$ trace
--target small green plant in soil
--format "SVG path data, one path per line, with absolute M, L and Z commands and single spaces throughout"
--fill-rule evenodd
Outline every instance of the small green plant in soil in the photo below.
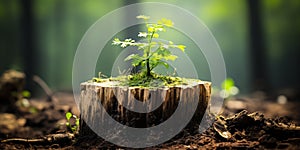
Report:
M 228 98 L 238 94 L 239 90 L 235 85 L 235 83 L 233 79 L 231 78 L 227 78 L 227 79 L 223 81 L 222 85 L 222 89 L 223 89 L 221 92 L 222 97 L 224 98 Z
M 138 47 L 136 48 L 140 51 L 144 51 L 142 55 L 136 54 L 132 54 L 126 57 L 125 62 L 130 60 L 133 67 L 141 66 L 141 70 L 137 73 L 132 74 L 128 76 L 120 76 L 115 78 L 103 79 L 99 76 L 99 78 L 93 78 L 93 82 L 103 82 L 109 80 L 115 80 L 120 81 L 121 85 L 133 86 L 148 87 L 167 86 L 171 86 L 181 84 L 185 84 L 185 79 L 177 77 L 162 75 L 156 73 L 152 70 L 160 65 L 169 68 L 169 64 L 165 61 L 173 61 L 177 59 L 177 56 L 172 54 L 171 51 L 172 48 L 176 48 L 184 52 L 185 50 L 185 46 L 181 44 L 177 45 L 170 41 L 166 43 L 161 42 L 157 42 L 153 39 L 157 39 L 160 35 L 158 34 L 161 32 L 166 32 L 167 28 L 173 27 L 174 23 L 170 20 L 163 18 L 156 22 L 158 23 L 152 23 L 148 22 L 150 17 L 142 15 L 138 16 L 137 15 L 137 19 L 143 19 L 145 23 L 146 27 L 146 31 L 142 31 L 138 33 L 138 37 L 142 38 L 144 42 L 137 42 L 130 38 L 123 40 L 116 38 L 113 40 L 112 45 L 118 45 L 124 48 L 130 46 Z
M 222 89 L 221 90 L 215 87 L 213 89 L 213 95 L 216 95 L 221 97 L 225 99 L 228 99 L 238 94 L 239 93 L 239 89 L 235 84 L 234 80 L 231 78 L 227 78 L 222 82 L 221 87 Z
M 78 132 L 80 123 L 80 119 L 75 115 L 70 112 L 67 112 L 65 116 L 66 116 L 66 121 L 67 119 L 66 126 L 66 127 L 74 133 Z M 75 123 L 72 123 L 72 117 L 75 121 Z

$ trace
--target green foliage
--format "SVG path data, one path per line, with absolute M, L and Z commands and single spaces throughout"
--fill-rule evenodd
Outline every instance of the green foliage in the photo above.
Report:
M 25 98 L 30 98 L 31 97 L 31 93 L 29 91 L 25 90 L 23 91 L 22 92 L 22 96 Z
M 227 78 L 227 79 L 223 81 L 221 87 L 222 85 L 222 89 L 220 93 L 220 96 L 224 98 L 227 98 L 235 95 L 238 94 L 239 90 L 235 85 L 235 83 L 233 79 L 231 78 Z
M 227 78 L 227 79 L 223 81 L 221 87 L 222 85 L 222 88 L 228 91 L 229 90 L 234 86 L 234 82 L 232 78 Z
M 177 59 L 177 56 L 172 54 L 170 50 L 172 48 L 177 48 L 184 52 L 186 46 L 182 45 L 175 45 L 171 40 L 167 43 L 159 42 L 155 42 L 152 40 L 159 37 L 159 32 L 165 32 L 167 27 L 172 27 L 174 23 L 170 20 L 163 18 L 155 23 L 150 23 L 146 22 L 148 21 L 150 17 L 148 16 L 141 15 L 136 17 L 139 19 L 143 19 L 145 22 L 147 31 L 141 32 L 138 33 L 138 37 L 146 39 L 147 42 L 143 43 L 144 42 L 137 42 L 134 40 L 130 38 L 126 39 L 123 41 L 119 40 L 121 39 L 116 38 L 113 40 L 112 45 L 120 45 L 120 47 L 124 48 L 130 46 L 134 46 L 138 47 L 138 50 L 143 50 L 143 55 L 136 54 L 132 54 L 126 57 L 124 61 L 132 60 L 132 66 L 136 67 L 137 66 L 142 66 L 142 72 L 146 72 L 146 77 L 154 76 L 152 70 L 159 65 L 164 65 L 167 69 L 170 65 L 164 61 L 172 60 L 173 61 Z
M 73 116 L 72 113 L 68 112 L 66 114 L 66 118 L 68 122 L 69 122 L 72 116 Z
M 153 73 L 151 77 L 147 77 L 146 73 L 144 72 L 140 73 L 139 73 L 127 76 L 127 80 L 125 77 L 125 80 L 120 84 L 128 86 L 151 87 L 158 87 L 169 86 L 173 86 L 181 84 L 185 84 L 187 83 L 185 79 L 184 78 L 168 76 L 161 75 Z
M 96 82 L 99 83 L 108 81 L 110 79 L 107 79 L 107 76 L 101 72 L 98 72 L 98 77 L 94 77 L 92 78 L 92 82 Z
M 166 86 L 169 87 L 177 85 L 186 85 L 189 79 L 182 78 L 178 77 L 169 76 L 161 75 L 154 73 L 151 74 L 151 78 L 146 75 L 146 72 L 140 72 L 142 73 L 131 74 L 133 75 L 124 76 L 112 77 L 104 79 L 102 78 L 98 78 L 94 77 L 90 82 L 95 82 L 100 83 L 110 81 L 117 81 L 121 84 L 118 85 L 125 86 L 129 86 L 133 87 L 134 86 L 151 88 L 152 87 L 162 87 Z
M 33 114 L 35 114 L 39 112 L 37 108 L 36 107 L 31 105 L 28 99 L 31 97 L 31 93 L 27 90 L 23 90 L 22 92 L 16 92 L 12 93 L 12 94 L 17 96 L 18 98 L 17 103 L 16 101 L 16 106 L 25 111 L 25 110 Z
M 79 130 L 80 120 L 78 117 L 70 112 L 67 112 L 65 116 L 66 116 L 67 121 L 66 124 L 67 128 L 73 132 L 74 133 L 75 133 Z M 72 124 L 71 121 L 72 118 L 75 119 L 75 123 Z

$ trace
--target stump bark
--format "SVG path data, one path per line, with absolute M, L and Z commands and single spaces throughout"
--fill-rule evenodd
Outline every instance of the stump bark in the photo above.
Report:
M 90 82 L 85 82 L 81 84 L 81 89 L 80 110 L 81 114 L 80 135 L 82 136 L 93 135 L 90 124 L 97 125 L 95 124 L 107 123 L 108 120 L 103 119 L 106 113 L 116 121 L 124 125 L 137 128 L 146 128 L 158 125 L 169 119 L 175 112 L 179 105 L 180 105 L 182 109 L 180 115 L 181 118 L 185 118 L 186 115 L 193 114 L 185 129 L 189 129 L 189 131 L 194 132 L 199 125 L 205 112 L 209 102 L 211 94 L 211 83 L 209 82 L 197 80 L 193 80 L 186 85 L 180 85 L 172 87 L 145 88 L 137 87 L 132 87 L 118 86 L 118 82 L 109 81 L 100 83 Z M 192 107 L 196 108 L 193 113 Z M 178 120 L 179 123 L 182 120 Z M 197 104 L 197 99 L 199 100 Z

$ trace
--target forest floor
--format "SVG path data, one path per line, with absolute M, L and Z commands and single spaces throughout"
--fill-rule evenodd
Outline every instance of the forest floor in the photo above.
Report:
M 300 124 L 300 101 L 283 101 L 284 103 L 274 100 L 262 97 L 250 96 L 226 100 L 223 106 L 223 111 L 215 120 L 212 127 L 208 128 L 205 132 L 192 135 L 183 132 L 167 142 L 147 149 L 238 149 L 242 149 L 246 148 L 251 149 L 300 149 L 300 126 L 296 126 Z M 65 124 L 66 123 L 65 112 L 71 112 L 79 117 L 79 112 L 73 98 L 73 95 L 65 92 L 55 93 L 52 99 L 41 98 L 29 100 L 30 107 L 22 108 L 18 110 L 8 110 L 4 108 L 6 106 L 0 106 L 0 149 L 118 149 L 127 149 L 107 142 L 99 137 L 80 137 L 68 131 Z

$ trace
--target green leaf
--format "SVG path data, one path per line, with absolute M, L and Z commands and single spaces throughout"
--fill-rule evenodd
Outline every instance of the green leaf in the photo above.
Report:
M 157 42 L 152 42 L 150 43 L 151 47 L 153 47 L 157 46 Z
M 22 92 L 22 96 L 25 98 L 30 98 L 31 97 L 31 93 L 29 91 L 25 90 L 23 91 Z
M 166 60 L 172 60 L 173 61 L 177 59 L 177 56 L 175 55 L 170 55 L 162 57 Z
M 142 50 L 148 47 L 148 44 L 139 44 L 138 46 L 138 50 Z
M 66 116 L 67 121 L 69 121 L 73 115 L 72 113 L 68 112 L 67 111 Z
M 149 33 L 151 33 L 155 31 L 155 28 L 151 26 L 150 26 L 147 28 Z
M 100 82 L 100 78 L 93 77 L 92 80 L 94 82 Z
M 156 53 L 162 57 L 168 56 L 171 55 L 171 51 L 163 47 L 160 47 L 159 49 L 154 52 Z
M 71 127 L 72 132 L 75 132 L 77 129 L 77 127 L 75 126 L 73 127 Z
M 168 69 L 169 68 L 169 64 L 165 62 L 161 62 L 163 61 L 159 62 L 159 64 L 164 66 Z
M 157 24 L 155 24 L 153 25 L 155 32 L 160 31 L 166 31 L 163 25 Z
M 134 43 L 136 41 L 130 38 L 129 39 L 125 39 L 124 41 L 130 43 Z
M 141 56 L 137 55 L 139 54 L 132 54 L 128 56 L 123 60 L 127 61 Z
M 153 34 L 153 38 L 158 38 L 159 36 L 159 34 L 155 33 Z
M 145 32 L 139 32 L 138 37 L 147 37 L 149 35 Z
M 139 65 L 140 65 L 141 62 L 145 60 L 139 59 L 134 59 L 131 64 L 133 64 L 131 65 L 135 67 Z
M 146 61 L 142 61 L 141 64 L 142 67 L 146 66 Z
M 162 55 L 157 53 L 158 52 L 155 52 L 151 54 L 151 58 L 150 59 L 158 61 L 159 60 L 163 57 Z
M 77 117 L 75 124 L 78 128 L 80 124 L 80 119 L 78 118 Z
M 168 27 L 172 27 L 174 24 L 171 20 L 164 18 L 163 18 L 157 22 L 159 23 L 157 24 L 162 24 Z
M 177 45 L 177 48 L 181 50 L 183 53 L 185 50 L 186 46 L 182 45 Z
M 149 17 L 150 16 L 140 15 L 135 18 L 140 19 L 149 20 L 151 18 Z
M 137 54 L 132 54 L 128 56 L 125 58 L 125 61 L 132 60 L 131 64 L 134 66 L 136 66 L 140 65 L 141 62 L 145 60 L 144 57 L 142 57 Z
M 135 43 L 135 40 L 128 38 L 130 39 L 126 39 L 123 41 L 121 41 L 117 38 L 114 39 L 112 44 L 115 45 L 120 45 L 121 43 L 121 47 L 124 48 L 127 46 L 137 46 L 138 44 L 139 43 Z
M 118 45 L 122 42 L 117 38 L 115 38 L 113 41 L 112 45 Z
M 230 88 L 234 86 L 234 82 L 233 79 L 229 78 L 228 78 L 222 82 L 222 88 L 226 90 L 226 91 L 230 90 Z

